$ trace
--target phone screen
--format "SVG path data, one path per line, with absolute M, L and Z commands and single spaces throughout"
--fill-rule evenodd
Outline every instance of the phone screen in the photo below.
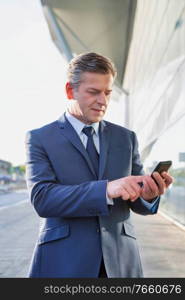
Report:
M 168 171 L 172 164 L 172 161 L 163 161 L 159 162 L 153 171 L 151 175 L 152 179 L 156 182 L 157 185 L 157 183 L 155 179 L 152 174 L 155 172 L 158 172 L 160 174 L 165 171 L 166 172 Z
M 165 171 L 167 172 L 170 167 L 171 167 L 172 163 L 172 161 L 163 161 L 159 162 L 155 168 L 152 173 L 155 172 L 161 173 Z

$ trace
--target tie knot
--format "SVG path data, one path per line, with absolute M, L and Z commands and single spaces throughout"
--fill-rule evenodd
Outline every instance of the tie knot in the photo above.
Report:
M 91 126 L 87 127 L 84 127 L 82 131 L 85 135 L 89 137 L 93 135 L 95 131 L 93 127 Z

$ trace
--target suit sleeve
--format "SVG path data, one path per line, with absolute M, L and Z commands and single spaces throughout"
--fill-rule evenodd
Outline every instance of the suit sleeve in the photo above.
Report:
M 57 181 L 55 174 L 46 152 L 41 144 L 36 130 L 26 133 L 26 178 L 30 199 L 38 215 L 42 217 L 78 217 L 101 216 L 109 215 L 109 211 L 107 203 L 106 194 L 107 180 L 97 181 L 91 181 L 76 185 L 63 185 Z
M 155 201 L 150 202 L 143 200 L 145 199 L 139 198 L 134 202 L 130 202 L 129 200 L 129 205 L 132 210 L 136 213 L 144 215 L 152 214 L 156 214 L 157 212 L 160 200 L 160 197 L 156 197 L 158 198 L 153 200 Z M 137 138 L 135 133 L 133 131 L 133 142 L 132 161 L 132 175 L 144 175 L 143 166 L 140 160 L 140 156 L 138 150 L 138 143 Z

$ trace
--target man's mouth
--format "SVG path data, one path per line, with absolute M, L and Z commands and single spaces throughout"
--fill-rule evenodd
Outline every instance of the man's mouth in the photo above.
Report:
M 95 108 L 91 109 L 98 112 L 104 112 L 104 110 L 98 109 L 93 109 Z

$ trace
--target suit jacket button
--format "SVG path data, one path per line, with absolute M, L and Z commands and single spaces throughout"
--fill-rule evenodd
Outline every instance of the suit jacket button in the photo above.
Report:
M 97 230 L 97 233 L 101 232 L 100 231 L 99 227 Z

